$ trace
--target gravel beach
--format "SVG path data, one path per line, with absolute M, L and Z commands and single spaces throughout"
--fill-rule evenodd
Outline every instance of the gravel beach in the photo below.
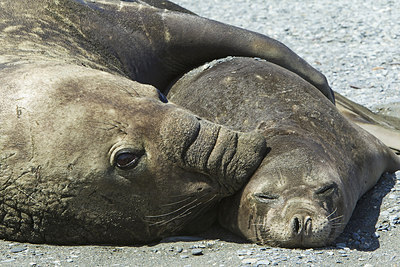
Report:
M 400 115 L 400 1 L 396 0 L 311 1 L 261 0 L 233 0 L 229 1 L 215 0 L 179 0 L 174 2 L 202 16 L 265 34 L 284 43 L 311 64 L 325 74 L 332 88 L 354 101 L 374 110 L 387 109 L 393 115 Z M 359 266 L 400 266 L 400 171 L 393 175 L 385 175 L 375 187 L 362 197 L 347 228 L 332 247 L 317 249 L 285 249 L 260 246 L 249 243 L 216 226 L 206 233 L 193 237 L 178 237 L 166 239 L 159 243 L 142 246 L 119 247 L 111 246 L 52 246 L 0 241 L 0 266 L 256 266 L 293 266 L 297 265 L 312 266 L 329 266 L 336 264 Z

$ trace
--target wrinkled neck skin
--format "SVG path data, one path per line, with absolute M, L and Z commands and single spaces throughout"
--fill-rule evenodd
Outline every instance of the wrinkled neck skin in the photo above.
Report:
M 29 0 L 22 1 L 2 0 L 4 11 L 0 16 L 4 24 L 3 38 L 0 42 L 1 63 L 8 64 L 35 62 L 42 60 L 50 60 L 81 65 L 125 76 L 140 83 L 151 84 L 166 94 L 170 84 L 190 70 L 212 60 L 229 56 L 243 56 L 264 58 L 296 73 L 316 86 L 333 102 L 334 97 L 325 77 L 284 45 L 277 41 L 262 35 L 200 17 L 167 1 L 107 1 L 63 0 L 54 1 L 50 0 L 39 1 Z

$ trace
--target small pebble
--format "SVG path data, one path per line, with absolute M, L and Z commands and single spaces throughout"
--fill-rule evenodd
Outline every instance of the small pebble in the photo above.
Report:
M 389 216 L 389 212 L 385 210 L 386 211 L 381 212 L 380 215 L 380 216 L 384 216 L 385 217 Z
M 238 250 L 237 253 L 238 257 L 239 256 L 247 255 L 248 253 L 248 251 L 246 250 Z
M 197 256 L 203 255 L 203 250 L 201 249 L 192 249 L 191 254 Z
M 27 248 L 25 247 L 14 247 L 9 250 L 13 253 L 17 253 L 27 250 Z
M 246 264 L 250 265 L 255 264 L 258 260 L 253 258 L 250 258 L 242 260 L 242 264 Z
M 270 263 L 271 262 L 266 259 L 262 259 L 264 260 L 258 260 L 257 262 L 257 266 L 264 265 L 269 265 Z

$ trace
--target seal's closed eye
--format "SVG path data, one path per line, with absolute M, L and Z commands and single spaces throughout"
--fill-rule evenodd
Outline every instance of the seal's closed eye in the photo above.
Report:
M 336 183 L 331 183 L 333 184 L 326 185 L 317 190 L 315 193 L 316 194 L 321 196 L 322 195 L 329 195 L 335 192 L 337 188 L 337 187 Z
M 258 193 L 253 195 L 255 196 L 255 197 L 258 201 L 263 202 L 270 202 L 275 200 L 279 198 L 279 196 L 274 194 L 264 193 Z
M 122 151 L 118 151 L 115 156 L 115 166 L 116 166 L 121 169 L 131 169 L 137 166 L 137 165 L 142 154 L 139 154 L 129 150 L 120 150 Z

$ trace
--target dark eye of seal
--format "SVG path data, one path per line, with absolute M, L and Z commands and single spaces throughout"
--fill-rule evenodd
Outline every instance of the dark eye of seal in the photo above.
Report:
M 167 97 L 158 90 L 158 93 L 160 101 L 164 103 L 168 103 L 168 101 Z
M 119 151 L 115 157 L 115 163 L 118 168 L 123 169 L 129 169 L 133 168 L 137 165 L 140 158 L 140 155 L 138 155 L 132 152 L 128 151 L 121 151 L 120 153 Z

